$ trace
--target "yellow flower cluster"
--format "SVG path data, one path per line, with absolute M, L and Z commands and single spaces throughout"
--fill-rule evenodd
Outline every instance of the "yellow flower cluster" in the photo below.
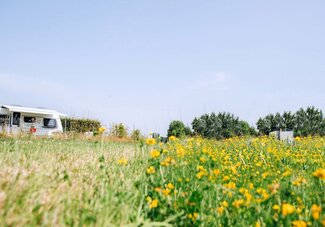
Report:
M 325 169 L 317 169 L 313 174 L 313 176 L 319 178 L 323 180 L 325 180 Z
M 126 158 L 122 158 L 118 160 L 117 163 L 122 166 L 124 165 L 125 167 L 128 163 L 128 160 Z
M 100 127 L 98 130 L 99 133 L 101 134 L 105 132 L 106 128 L 104 127 Z
M 156 144 L 156 140 L 153 138 L 147 138 L 146 140 L 146 144 L 149 145 L 155 145 Z
M 158 199 L 152 199 L 152 198 L 148 196 L 146 199 L 148 204 L 148 207 L 151 209 L 157 208 L 159 204 L 159 203 Z
M 154 149 L 149 152 L 149 162 L 146 170 L 147 176 L 145 193 L 159 200 L 159 207 L 156 206 L 160 219 L 169 218 L 168 214 L 186 214 L 186 220 L 183 215 L 177 219 L 181 225 L 198 225 L 202 223 L 208 226 L 265 226 L 271 223 L 275 225 L 287 225 L 290 218 L 292 226 L 304 226 L 314 223 L 321 226 L 325 219 L 320 199 L 324 196 L 323 192 L 325 173 L 325 159 L 324 155 L 325 139 L 321 137 L 311 138 L 298 138 L 293 146 L 267 137 L 261 137 L 253 139 L 245 138 L 233 138 L 221 141 L 192 138 L 183 140 L 171 137 L 167 144 L 157 144 Z M 306 214 L 310 214 L 309 220 Z M 156 205 L 152 204 L 150 209 Z
M 152 166 L 151 166 L 147 168 L 146 173 L 149 174 L 154 174 L 156 172 L 154 167 Z
M 157 150 L 152 150 L 150 153 L 151 157 L 154 158 L 158 158 L 160 156 L 160 152 Z

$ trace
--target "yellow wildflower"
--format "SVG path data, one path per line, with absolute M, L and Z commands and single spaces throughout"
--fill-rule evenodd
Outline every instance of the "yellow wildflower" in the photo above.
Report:
M 285 216 L 286 216 L 293 213 L 295 210 L 294 206 L 293 206 L 290 204 L 282 204 L 282 215 Z
M 307 227 L 307 223 L 305 221 L 301 220 L 295 220 L 297 221 L 293 221 L 292 224 L 293 227 Z
M 151 174 L 155 173 L 155 168 L 153 166 L 149 166 L 151 167 L 147 168 L 146 172 L 148 173 L 146 174 Z
M 276 184 L 270 185 L 269 184 L 268 188 L 271 192 L 273 194 L 277 193 L 278 189 L 280 188 L 280 184 L 278 183 L 274 183 Z
M 153 199 L 149 204 L 149 208 L 152 209 L 157 208 L 159 203 L 157 199 Z
M 236 188 L 236 184 L 233 182 L 229 182 L 229 183 L 224 185 L 226 188 L 231 189 L 235 189 Z
M 125 167 L 128 163 L 128 160 L 124 158 L 119 159 L 117 162 L 119 165 L 125 165 Z
M 230 177 L 228 176 L 224 176 L 223 179 L 223 181 L 229 181 L 230 179 Z
M 317 169 L 313 174 L 313 176 L 319 178 L 323 180 L 325 180 L 325 169 Z
M 280 206 L 276 204 L 272 206 L 272 208 L 275 212 L 279 212 L 280 210 Z
M 222 204 L 223 207 L 228 207 L 229 205 L 227 201 L 223 201 Z
M 317 204 L 313 204 L 311 208 L 312 215 L 313 219 L 318 220 L 320 216 L 320 213 L 322 209 L 321 207 L 316 205 Z
M 151 145 L 155 145 L 156 144 L 156 140 L 153 138 L 147 138 L 146 140 L 146 144 Z
M 103 132 L 107 129 L 104 127 L 100 127 L 98 130 L 100 134 L 105 133 Z
M 174 189 L 174 185 L 172 183 L 168 183 L 167 186 L 167 188 L 172 189 Z
M 197 165 L 197 170 L 204 171 L 206 171 L 204 167 L 200 165 L 198 167 Z
M 251 202 L 253 198 L 253 196 L 249 193 L 248 192 L 244 194 L 245 198 L 246 198 L 245 205 L 248 206 Z
M 250 192 L 248 190 L 244 188 L 240 188 L 239 191 L 242 195 L 243 194 Z
M 270 174 L 268 172 L 264 172 L 262 175 L 263 179 L 264 179 Z
M 200 161 L 203 163 L 207 162 L 205 161 L 207 160 L 203 157 L 200 157 Z
M 221 172 L 217 169 L 213 170 L 213 172 L 214 175 L 219 175 L 220 173 Z
M 188 217 L 190 219 L 194 222 L 198 219 L 199 215 L 198 213 L 194 212 L 193 214 L 189 214 Z
M 160 152 L 157 150 L 152 150 L 150 153 L 150 154 L 152 158 L 156 158 L 160 156 Z
M 199 179 L 200 179 L 207 174 L 203 171 L 201 171 L 197 173 L 196 177 Z
M 286 170 L 282 175 L 284 177 L 290 176 L 292 173 L 290 170 Z
M 163 189 L 162 192 L 163 195 L 168 196 L 170 194 L 171 190 L 169 189 Z
M 162 166 L 171 166 L 169 165 L 174 164 L 177 162 L 171 157 L 167 157 L 165 160 L 160 163 Z
M 186 152 L 185 148 L 181 146 L 178 146 L 176 150 L 177 156 L 180 157 L 184 157 Z
M 169 141 L 176 141 L 177 139 L 178 138 L 174 136 L 170 136 L 169 139 Z
M 221 206 L 222 207 L 218 207 L 217 210 L 218 214 L 221 214 L 219 215 L 223 214 L 223 213 L 225 209 L 225 208 Z
M 307 182 L 307 180 L 306 179 L 301 177 L 302 178 L 299 178 L 291 183 L 295 186 L 298 186 L 302 184 L 306 184 Z
M 244 204 L 244 200 L 242 199 L 238 199 L 240 200 L 235 200 L 232 205 L 237 208 L 238 208 L 242 205 Z

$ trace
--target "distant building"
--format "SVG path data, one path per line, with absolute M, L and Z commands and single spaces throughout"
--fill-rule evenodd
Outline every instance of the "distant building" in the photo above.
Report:
M 291 130 L 285 131 L 279 130 L 281 131 L 274 131 L 269 134 L 269 136 L 273 136 L 275 138 L 279 140 L 284 141 L 291 144 L 292 143 L 294 142 L 294 132 Z

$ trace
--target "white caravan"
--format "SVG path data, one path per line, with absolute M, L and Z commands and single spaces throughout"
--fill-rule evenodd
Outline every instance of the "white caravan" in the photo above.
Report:
M 51 135 L 54 133 L 62 133 L 63 129 L 60 117 L 66 117 L 66 115 L 55 111 L 46 109 L 38 108 L 30 108 L 18 106 L 2 105 L 0 108 L 0 132 L 5 132 L 10 134 L 27 133 L 32 133 L 35 135 Z

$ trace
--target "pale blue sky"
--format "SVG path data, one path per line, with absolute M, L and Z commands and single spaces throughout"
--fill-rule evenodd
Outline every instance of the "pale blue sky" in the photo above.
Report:
M 17 1 L 0 1 L 0 104 L 17 104 L 34 107 L 41 106 L 57 110 L 73 116 L 97 118 L 107 125 L 113 122 L 123 122 L 131 128 L 136 127 L 141 129 L 145 132 L 154 131 L 164 134 L 171 120 L 180 119 L 189 125 L 193 118 L 207 112 L 229 111 L 252 124 L 261 116 L 278 111 L 294 110 L 312 105 L 325 110 L 325 0 L 298 1 L 259 1 L 242 0 L 232 1 L 177 1 L 173 0 L 157 1 L 79 1 Z

